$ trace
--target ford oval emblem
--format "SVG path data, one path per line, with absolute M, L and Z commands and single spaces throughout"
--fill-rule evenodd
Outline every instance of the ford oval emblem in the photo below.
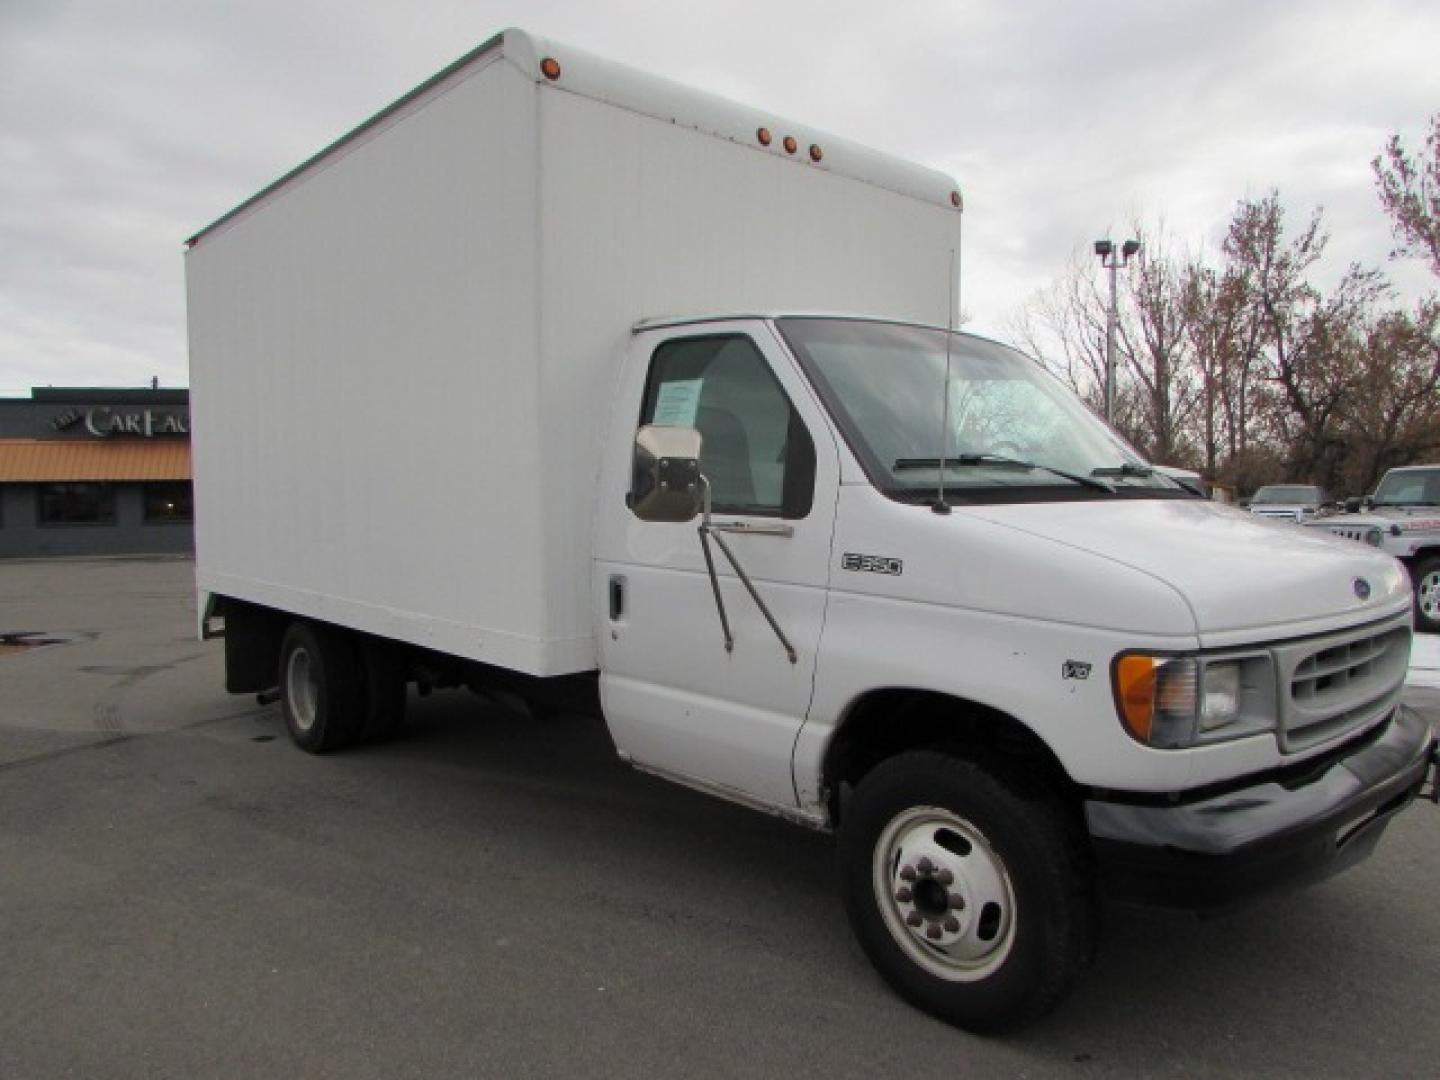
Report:
M 1356 577 L 1353 581 L 1352 586 L 1354 593 L 1359 600 L 1364 601 L 1369 599 L 1371 594 L 1371 586 L 1365 579 Z

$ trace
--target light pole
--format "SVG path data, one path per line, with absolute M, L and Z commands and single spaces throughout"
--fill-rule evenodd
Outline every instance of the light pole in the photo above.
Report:
M 1117 253 L 1111 239 L 1095 240 L 1094 247 L 1095 254 L 1101 259 L 1102 266 L 1110 271 L 1110 299 L 1107 316 L 1106 369 L 1104 393 L 1104 419 L 1113 425 L 1116 375 L 1116 339 L 1118 315 L 1117 270 L 1128 265 L 1131 258 L 1139 252 L 1140 244 L 1136 239 L 1125 240 Z

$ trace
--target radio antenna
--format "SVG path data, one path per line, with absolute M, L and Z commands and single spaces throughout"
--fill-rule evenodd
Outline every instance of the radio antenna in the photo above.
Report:
M 945 376 L 941 418 L 940 449 L 938 464 L 937 498 L 931 508 L 936 514 L 947 515 L 952 511 L 945 499 L 945 482 L 946 452 L 948 443 L 950 390 L 952 358 L 952 336 L 955 328 L 956 312 L 956 251 L 953 247 L 950 251 L 949 273 L 947 279 L 947 290 L 949 297 L 949 315 L 945 334 L 946 344 L 946 355 Z

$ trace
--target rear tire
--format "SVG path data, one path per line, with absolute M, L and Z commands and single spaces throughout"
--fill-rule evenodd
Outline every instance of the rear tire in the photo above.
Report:
M 1091 957 L 1096 934 L 1096 905 L 1090 876 L 1085 867 L 1085 842 L 1072 816 L 1058 799 L 961 759 L 933 751 L 911 751 L 880 764 L 861 781 L 847 810 L 840 838 L 840 868 L 847 911 L 852 927 L 875 968 L 904 999 L 948 1022 L 979 1034 L 1016 1027 L 1045 1013 L 1068 992 Z
M 1431 555 L 1421 559 L 1411 567 L 1411 574 L 1414 587 L 1416 628 L 1421 631 L 1432 633 L 1440 632 L 1440 556 Z
M 354 640 L 345 632 L 317 624 L 296 621 L 287 628 L 281 644 L 278 681 L 281 693 L 282 712 L 291 737 L 298 746 L 312 754 L 337 750 L 356 739 L 362 717 L 364 687 L 359 655 Z
M 364 694 L 362 732 L 361 737 L 367 741 L 388 739 L 394 736 L 403 724 L 408 702 L 408 673 L 405 657 L 396 646 L 378 639 L 367 639 L 359 648 L 364 671 Z

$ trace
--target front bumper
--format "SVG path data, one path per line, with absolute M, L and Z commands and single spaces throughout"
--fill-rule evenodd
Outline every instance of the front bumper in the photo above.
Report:
M 1171 805 L 1146 805 L 1097 799 L 1084 803 L 1103 890 L 1112 900 L 1156 906 L 1200 910 L 1225 908 L 1275 888 L 1312 882 L 1333 875 L 1367 857 L 1392 818 L 1418 795 L 1436 769 L 1436 734 L 1430 722 L 1401 705 L 1377 737 L 1302 779 L 1283 777 L 1199 800 Z

